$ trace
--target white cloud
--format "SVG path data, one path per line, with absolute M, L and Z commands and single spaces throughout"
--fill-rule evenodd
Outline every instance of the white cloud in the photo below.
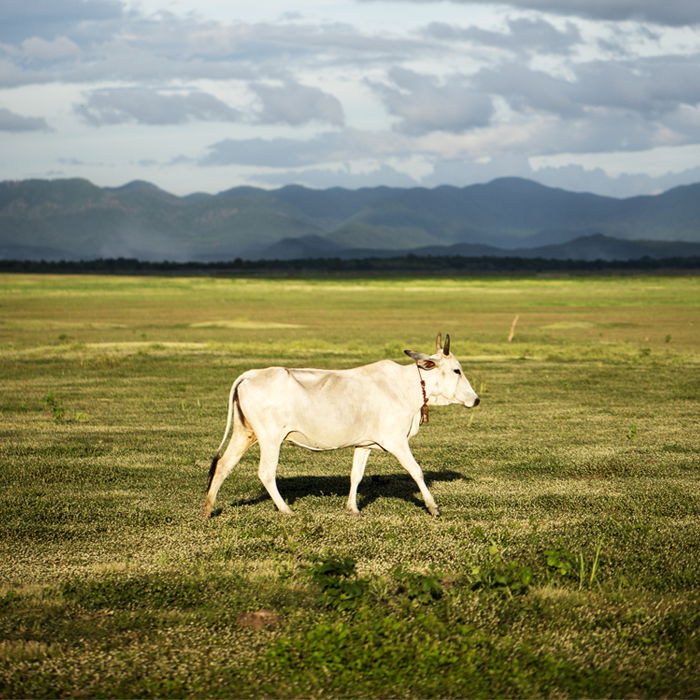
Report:
M 24 40 L 21 45 L 23 54 L 30 58 L 50 61 L 63 58 L 72 57 L 79 55 L 81 51 L 78 45 L 67 37 L 63 36 L 50 40 L 46 40 L 39 37 L 34 37 Z
M 570 54 L 575 46 L 583 41 L 579 29 L 571 22 L 567 23 L 565 30 L 561 31 L 551 23 L 541 18 L 518 17 L 507 19 L 508 32 L 496 31 L 472 25 L 464 27 L 442 22 L 431 23 L 426 30 L 427 35 L 440 40 L 471 42 L 478 45 L 491 46 L 516 53 Z
M 51 129 L 45 119 L 40 117 L 30 117 L 21 115 L 0 107 L 0 131 L 13 132 L 50 131 Z
M 295 126 L 316 121 L 339 125 L 344 124 L 344 117 L 342 105 L 336 97 L 317 88 L 303 85 L 289 80 L 280 85 L 271 85 L 259 83 L 252 84 L 251 88 L 258 96 L 262 104 L 262 108 L 258 116 L 260 123 L 282 123 Z
M 474 79 L 479 88 L 503 96 L 516 109 L 533 108 L 557 113 L 567 116 L 581 114 L 583 109 L 597 107 L 622 109 L 652 116 L 659 116 L 672 111 L 681 105 L 697 105 L 700 101 L 700 55 L 684 57 L 660 57 L 630 61 L 595 61 L 577 64 L 571 67 L 572 78 L 567 80 L 517 63 L 503 64 L 480 72 Z
M 263 139 L 227 139 L 214 143 L 209 148 L 209 152 L 198 162 L 205 166 L 216 166 L 236 164 L 278 168 L 294 168 L 318 165 L 324 163 L 341 163 L 367 159 L 369 157 L 390 157 L 410 154 L 411 144 L 404 138 L 390 132 L 372 132 L 347 129 L 341 131 L 331 131 L 323 132 L 310 139 L 301 140 L 285 138 Z
M 642 21 L 675 26 L 694 24 L 700 24 L 700 4 L 695 0 L 666 0 L 662 2 L 657 0 L 497 0 L 448 0 L 456 4 L 471 5 L 505 5 L 519 9 L 536 10 L 556 14 L 582 17 L 596 20 L 615 21 Z M 443 2 L 443 0 L 400 0 L 404 2 L 410 1 L 420 3 Z M 365 2 L 373 2 L 376 0 L 361 0 Z
M 219 80 L 287 80 L 290 72 L 328 70 L 335 66 L 384 65 L 387 60 L 428 49 L 429 45 L 420 37 L 367 33 L 347 24 L 335 22 L 305 22 L 287 19 L 275 23 L 213 22 L 196 16 L 182 17 L 164 13 L 154 18 L 132 12 L 98 21 L 65 20 L 60 27 L 66 31 L 59 38 L 41 39 L 42 27 L 33 14 L 24 19 L 33 35 L 21 42 L 4 44 L 6 59 L 15 69 L 12 79 L 5 82 L 5 86 L 41 82 L 83 83 L 87 81 L 153 81 L 157 82 L 206 79 Z M 26 56 L 31 56 L 31 74 L 23 61 Z M 58 62 L 57 58 L 70 58 L 75 60 Z
M 33 0 L 22 2 L 0 2 L 0 41 L 18 41 L 32 37 L 39 37 L 51 40 L 55 37 L 65 35 L 66 31 L 74 29 L 79 25 L 91 24 L 94 32 L 96 25 L 117 21 L 123 18 L 123 4 L 118 0 Z
M 94 91 L 89 94 L 85 103 L 75 107 L 76 112 L 88 123 L 94 126 L 102 126 L 134 122 L 151 125 L 183 124 L 189 121 L 237 121 L 241 114 L 213 96 L 197 90 L 185 92 L 168 93 L 144 88 L 124 88 L 122 89 L 106 89 Z
M 481 70 L 473 79 L 474 85 L 479 89 L 502 97 L 516 113 L 531 110 L 551 112 L 567 118 L 578 117 L 583 114 L 583 107 L 575 98 L 575 83 L 539 70 L 534 70 L 520 63 L 506 63 L 495 67 Z
M 382 97 L 389 112 L 400 118 L 398 129 L 409 134 L 420 134 L 433 131 L 459 132 L 487 125 L 490 121 L 494 111 L 493 104 L 489 96 L 470 87 L 469 80 L 459 76 L 452 76 L 440 83 L 436 77 L 416 73 L 402 68 L 393 68 L 387 76 L 393 85 L 374 83 L 373 87 Z

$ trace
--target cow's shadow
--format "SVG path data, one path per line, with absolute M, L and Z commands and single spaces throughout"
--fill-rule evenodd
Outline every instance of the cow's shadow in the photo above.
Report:
M 410 475 L 405 473 L 368 475 L 363 478 L 358 490 L 358 506 L 360 510 L 379 499 L 387 498 L 402 499 L 421 508 L 426 508 L 416 484 Z M 331 496 L 347 498 L 350 486 L 349 474 L 344 476 L 306 476 L 278 477 L 277 482 L 281 495 L 290 506 L 298 500 L 310 496 L 322 497 Z M 424 479 L 429 488 L 433 482 L 449 482 L 459 480 L 471 480 L 471 478 L 453 470 L 424 471 Z M 236 500 L 228 504 L 233 507 L 254 505 L 271 500 L 265 489 L 261 489 L 261 493 L 253 498 Z

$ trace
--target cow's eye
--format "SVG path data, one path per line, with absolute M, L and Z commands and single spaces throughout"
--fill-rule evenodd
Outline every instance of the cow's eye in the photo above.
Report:
M 460 375 L 461 375 L 461 371 L 458 369 L 454 369 L 456 370 L 453 370 L 455 374 Z

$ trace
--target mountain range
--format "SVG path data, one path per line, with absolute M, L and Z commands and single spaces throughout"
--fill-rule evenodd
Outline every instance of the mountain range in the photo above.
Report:
M 501 178 L 488 183 L 459 188 L 450 186 L 407 189 L 380 187 L 352 190 L 337 188 L 318 190 L 292 185 L 274 191 L 242 186 L 214 194 L 195 193 L 181 198 L 140 180 L 117 188 L 101 188 L 81 179 L 6 181 L 0 183 L 0 259 L 88 260 L 97 258 L 128 257 L 145 260 L 212 261 L 240 258 L 263 259 L 383 257 L 409 253 L 420 255 L 541 257 L 590 260 L 684 257 L 700 255 L 700 183 L 679 187 L 657 195 L 621 199 L 552 188 L 521 178 Z

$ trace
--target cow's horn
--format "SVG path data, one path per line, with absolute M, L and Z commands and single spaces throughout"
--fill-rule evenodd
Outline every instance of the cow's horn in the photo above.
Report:
M 450 337 L 448 333 L 446 336 L 445 344 L 443 348 L 443 354 L 447 357 L 450 353 Z
M 441 333 L 438 333 L 436 337 L 436 352 L 439 352 L 442 348 L 442 338 Z

